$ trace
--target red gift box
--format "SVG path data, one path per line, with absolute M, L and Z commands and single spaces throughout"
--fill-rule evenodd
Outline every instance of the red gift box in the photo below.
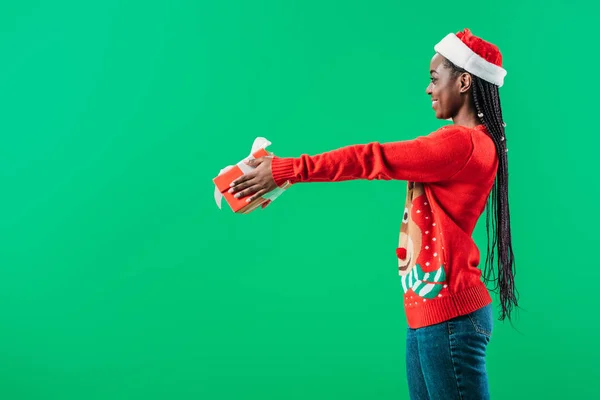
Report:
M 238 213 L 247 214 L 263 204 L 263 208 L 268 204 L 269 200 L 262 197 L 257 198 L 251 202 L 247 202 L 248 196 L 239 198 L 235 198 L 233 193 L 229 193 L 230 185 L 234 180 L 244 175 L 245 173 L 242 168 L 246 170 L 246 174 L 254 168 L 244 164 L 247 158 L 229 169 L 213 179 L 213 181 L 219 191 L 234 212 Z M 258 158 L 270 155 L 266 150 L 261 148 L 252 154 L 250 158 Z

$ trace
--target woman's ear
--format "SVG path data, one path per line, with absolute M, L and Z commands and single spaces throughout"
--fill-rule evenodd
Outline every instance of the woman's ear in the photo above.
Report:
M 465 93 L 469 91 L 472 85 L 472 76 L 468 73 L 462 73 L 459 78 L 460 86 L 460 93 Z

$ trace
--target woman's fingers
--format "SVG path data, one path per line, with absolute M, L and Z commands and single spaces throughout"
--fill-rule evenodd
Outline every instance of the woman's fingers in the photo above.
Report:
M 253 201 L 259 197 L 263 196 L 264 194 L 268 193 L 268 191 L 264 189 L 261 189 L 253 195 L 246 201 L 250 202 Z
M 242 198 L 253 195 L 261 191 L 262 190 L 260 186 L 261 185 L 254 185 L 237 193 L 234 197 L 238 198 Z M 252 200 L 247 200 L 250 201 Z
M 245 177 L 241 177 L 237 179 L 239 180 L 234 181 L 233 186 L 229 189 L 229 193 L 236 193 L 247 188 L 252 186 L 256 184 L 255 180 L 252 178 L 247 178 L 243 180 L 241 179 Z
M 240 184 L 248 181 L 253 179 L 256 175 L 256 172 L 254 171 L 247 173 L 238 178 L 233 181 L 230 186 L 233 188 L 235 188 Z

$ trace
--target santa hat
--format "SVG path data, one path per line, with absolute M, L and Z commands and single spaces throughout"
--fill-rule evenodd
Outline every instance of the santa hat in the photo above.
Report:
M 502 67 L 502 56 L 498 47 L 478 37 L 473 35 L 469 29 L 465 29 L 457 34 L 450 33 L 434 46 L 435 51 L 440 54 L 459 67 L 476 76 L 500 87 L 503 85 L 504 79 L 507 73 Z

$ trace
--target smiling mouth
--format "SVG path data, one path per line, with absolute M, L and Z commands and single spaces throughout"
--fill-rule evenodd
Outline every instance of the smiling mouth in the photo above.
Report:
M 411 257 L 407 257 L 401 261 L 406 262 L 406 264 L 405 265 L 399 266 L 399 270 L 404 271 L 406 271 L 409 267 L 411 263 L 411 261 L 412 255 Z

